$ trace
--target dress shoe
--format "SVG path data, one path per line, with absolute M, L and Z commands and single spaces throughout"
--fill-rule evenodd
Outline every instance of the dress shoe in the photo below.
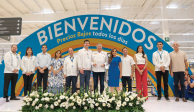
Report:
M 170 99 L 167 97 L 165 97 L 166 101 L 170 102 Z
M 184 98 L 182 98 L 183 103 L 184 102 L 186 102 L 188 101 Z
M 10 100 L 20 100 L 20 98 L 15 98 L 17 97 L 13 98 L 10 98 Z
M 6 102 L 9 102 L 8 98 L 6 98 Z
M 161 101 L 161 97 L 158 97 L 157 101 Z
M 179 97 L 176 97 L 176 100 L 174 101 L 179 102 Z

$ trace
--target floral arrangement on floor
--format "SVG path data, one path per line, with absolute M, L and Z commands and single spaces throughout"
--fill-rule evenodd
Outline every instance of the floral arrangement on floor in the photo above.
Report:
M 58 93 L 55 95 L 51 93 L 46 92 L 46 93 L 41 92 L 42 88 L 39 88 L 38 91 L 34 91 L 29 95 L 23 98 L 24 103 L 26 103 L 22 107 L 22 112 L 101 112 L 143 112 L 145 111 L 142 106 L 145 101 L 146 101 L 147 97 L 138 97 L 138 93 L 127 92 L 123 92 L 125 91 L 117 92 L 116 89 L 114 93 L 112 93 L 108 92 L 109 88 L 106 89 L 103 93 L 104 94 L 99 94 L 98 92 L 94 93 L 91 94 L 89 91 L 85 93 L 75 93 L 72 95 L 69 91 L 61 93 Z

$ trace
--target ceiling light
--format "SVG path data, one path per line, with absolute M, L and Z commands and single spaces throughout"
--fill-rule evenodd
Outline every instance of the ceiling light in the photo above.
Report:
M 177 9 L 179 7 L 175 5 L 169 5 L 165 8 L 173 9 Z
M 152 22 L 149 23 L 151 24 L 159 24 L 161 22 L 154 21 Z

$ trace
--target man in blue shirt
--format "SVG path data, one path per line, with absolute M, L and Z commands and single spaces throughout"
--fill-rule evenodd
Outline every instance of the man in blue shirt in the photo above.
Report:
M 36 59 L 37 75 L 37 79 L 38 87 L 41 87 L 42 80 L 43 78 L 43 91 L 45 91 L 47 87 L 48 75 L 48 68 L 50 65 L 51 59 L 51 55 L 46 52 L 47 50 L 47 45 L 42 45 L 42 52 L 38 54 L 37 55 Z

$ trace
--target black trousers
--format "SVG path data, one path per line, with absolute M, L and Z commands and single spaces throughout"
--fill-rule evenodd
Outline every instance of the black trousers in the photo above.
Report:
M 100 76 L 100 93 L 103 93 L 104 89 L 104 78 L 105 72 L 93 72 L 94 88 L 94 94 L 98 86 L 98 79 Z
M 72 83 L 72 94 L 76 92 L 77 76 L 69 76 L 67 77 L 66 78 L 66 90 L 69 90 L 71 85 L 71 81 Z
M 12 73 L 4 73 L 4 98 L 8 98 L 8 91 L 10 82 L 11 80 L 11 98 L 15 98 L 15 88 L 18 77 L 18 74 Z
M 40 73 L 40 72 L 41 71 L 37 70 L 37 79 L 38 87 L 41 87 L 42 80 L 43 78 L 43 91 L 44 93 L 47 88 L 48 74 L 48 68 L 44 70 L 44 73 Z
M 33 80 L 34 74 L 32 74 L 29 76 L 28 76 L 25 74 L 23 74 L 24 84 L 24 95 L 25 97 L 27 95 L 27 91 L 29 91 L 29 95 L 31 92 L 32 80 Z
M 166 69 L 164 74 L 162 71 L 156 71 L 157 84 L 158 96 L 159 97 L 161 97 L 161 77 L 163 76 L 164 89 L 165 97 L 168 98 L 168 79 L 169 71 L 167 70 Z
M 128 85 L 128 92 L 131 91 L 132 93 L 132 80 L 130 76 L 122 76 L 122 80 L 123 90 L 127 91 L 125 90 L 127 89 L 126 86 L 126 81 Z
M 173 72 L 174 76 L 174 81 L 175 95 L 177 97 L 179 97 L 179 93 L 178 84 L 180 80 L 181 90 L 181 94 L 182 98 L 185 98 L 185 87 L 184 82 L 185 76 L 184 72 Z

